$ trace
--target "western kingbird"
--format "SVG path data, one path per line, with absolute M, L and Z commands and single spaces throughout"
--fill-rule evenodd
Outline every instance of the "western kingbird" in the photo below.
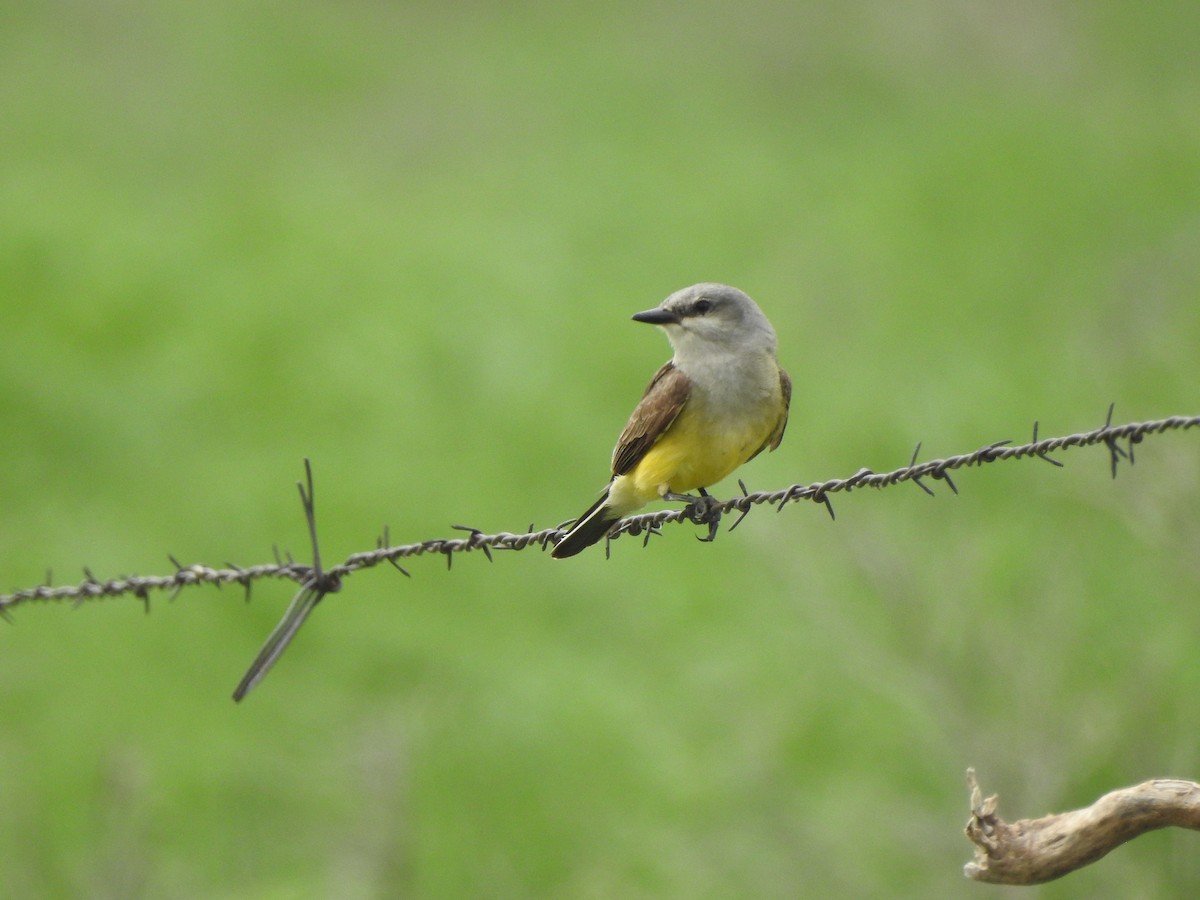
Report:
M 654 376 L 620 436 L 612 456 L 612 477 L 602 496 L 580 516 L 551 552 L 552 558 L 570 557 L 603 538 L 617 521 L 656 499 L 695 499 L 682 496 L 692 490 L 704 491 L 766 448 L 777 449 L 786 428 L 791 391 L 791 379 L 776 361 L 776 333 L 755 302 L 740 290 L 723 284 L 701 283 L 673 293 L 656 308 L 632 315 L 633 320 L 661 326 L 673 347 L 674 355 Z

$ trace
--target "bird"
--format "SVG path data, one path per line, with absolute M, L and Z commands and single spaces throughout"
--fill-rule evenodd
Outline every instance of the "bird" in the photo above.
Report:
M 773 327 L 755 302 L 743 291 L 725 284 L 699 283 L 672 293 L 658 307 L 634 314 L 632 320 L 661 327 L 673 348 L 673 357 L 656 372 L 622 432 L 611 456 L 611 479 L 597 500 L 579 516 L 550 553 L 556 560 L 573 556 L 606 536 L 615 523 L 654 500 L 696 501 L 688 492 L 695 490 L 708 499 L 707 489 L 766 449 L 773 451 L 780 445 L 787 425 L 792 386 L 790 377 L 776 362 L 777 339 Z

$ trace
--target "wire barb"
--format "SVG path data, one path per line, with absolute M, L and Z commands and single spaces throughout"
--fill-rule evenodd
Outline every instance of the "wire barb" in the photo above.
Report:
M 482 542 L 482 538 L 486 537 L 485 533 L 480 529 L 468 526 L 460 525 L 455 524 L 451 526 L 453 529 L 467 532 L 472 536 L 465 549 L 469 550 L 477 548 L 482 550 L 489 562 L 494 562 L 490 548 L 487 544 Z
M 959 493 L 957 487 L 944 468 L 933 473 L 933 477 L 936 479 L 944 480 L 956 496 Z M 990 457 L 987 461 L 991 461 Z
M 341 587 L 341 573 L 322 569 L 315 513 L 315 496 L 311 463 L 310 458 L 304 458 L 306 482 L 297 484 L 311 539 L 313 564 L 307 570 L 307 575 L 280 622 L 268 637 L 262 648 L 233 693 L 233 699 L 239 703 L 252 688 L 262 680 L 290 643 L 313 610 L 327 594 L 339 591 Z

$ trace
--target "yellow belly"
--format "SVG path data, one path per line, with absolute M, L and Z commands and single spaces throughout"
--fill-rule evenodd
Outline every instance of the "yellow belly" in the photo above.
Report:
M 708 487 L 720 481 L 748 460 L 766 441 L 774 429 L 775 421 L 726 423 L 725 428 L 715 429 L 703 413 L 685 410 L 629 473 L 614 480 L 609 492 L 610 506 L 625 515 L 668 492 L 685 493 Z

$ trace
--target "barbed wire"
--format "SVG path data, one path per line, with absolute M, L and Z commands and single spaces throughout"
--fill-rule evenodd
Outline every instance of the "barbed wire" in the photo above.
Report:
M 241 585 L 249 602 L 253 582 L 266 579 L 286 579 L 301 585 L 284 615 L 233 694 L 238 701 L 265 675 L 317 604 L 328 594 L 340 591 L 345 576 L 388 562 L 406 577 L 410 574 L 398 561 L 425 555 L 441 554 L 450 568 L 456 554 L 482 551 L 490 562 L 493 550 L 521 550 L 534 545 L 544 550 L 562 538 L 570 521 L 554 528 L 489 534 L 467 525 L 451 526 L 468 534 L 460 538 L 439 538 L 393 546 L 386 526 L 373 550 L 354 553 L 343 562 L 326 570 L 321 563 L 310 460 L 305 460 L 306 481 L 297 485 L 309 529 L 313 563 L 305 564 L 275 550 L 275 563 L 244 567 L 227 562 L 223 568 L 199 564 L 185 566 L 169 554 L 176 572 L 162 576 L 122 576 L 101 581 L 85 566 L 85 580 L 74 585 L 53 586 L 49 572 L 44 584 L 0 596 L 0 616 L 10 621 L 12 608 L 35 601 L 72 601 L 76 604 L 129 594 L 140 598 L 149 613 L 151 592 L 169 591 L 172 600 L 183 588 L 198 584 Z M 605 552 L 609 555 L 611 542 L 622 535 L 643 536 L 643 546 L 666 525 L 687 522 L 708 526 L 707 542 L 715 538 L 723 515 L 738 511 L 731 532 L 753 508 L 767 503 L 780 511 L 793 501 L 806 500 L 822 504 L 834 516 L 830 495 L 869 487 L 879 489 L 910 481 L 932 496 L 934 492 L 922 479 L 944 482 L 956 495 L 958 490 L 949 472 L 997 461 L 1033 457 L 1059 467 L 1063 464 L 1049 455 L 1071 448 L 1103 444 L 1109 449 L 1112 477 L 1116 476 L 1119 460 L 1134 462 L 1134 447 L 1148 435 L 1200 427 L 1200 416 L 1183 416 L 1112 426 L 1112 404 L 1103 425 L 1096 430 L 1040 440 L 1036 421 L 1030 442 L 1015 446 L 1008 440 L 993 442 L 968 453 L 918 463 L 919 443 L 909 464 L 884 474 L 863 468 L 850 477 L 790 486 L 776 491 L 750 492 L 739 479 L 742 494 L 722 502 L 705 494 L 682 507 L 627 517 L 614 526 L 606 539 Z
M 1072 448 L 1104 444 L 1109 449 L 1113 478 L 1120 459 L 1134 462 L 1134 447 L 1149 435 L 1200 427 L 1200 416 L 1175 416 L 1146 422 L 1111 425 L 1112 406 L 1104 425 L 1095 430 L 1039 440 L 1035 423 L 1032 441 L 1017 446 L 1006 440 L 990 443 L 968 453 L 918 463 L 919 443 L 909 464 L 882 474 L 863 468 L 847 478 L 837 478 L 762 492 L 748 492 L 740 479 L 742 494 L 720 502 L 706 497 L 683 507 L 630 516 L 622 520 L 609 535 L 609 543 L 625 534 L 648 538 L 666 525 L 687 522 L 708 526 L 712 534 L 725 513 L 740 512 L 730 531 L 756 506 L 767 504 L 780 510 L 794 501 L 807 500 L 825 505 L 832 516 L 831 495 L 869 487 L 879 489 L 910 481 L 931 495 L 933 491 L 922 479 L 942 480 L 955 494 L 958 490 L 949 472 L 998 461 L 1034 457 L 1060 467 L 1062 463 L 1048 456 Z M 326 584 L 325 593 L 336 592 L 345 576 L 388 562 L 405 575 L 410 574 L 398 561 L 428 555 L 444 555 L 449 568 L 456 554 L 481 551 L 491 560 L 493 550 L 522 550 L 532 546 L 545 550 L 566 533 L 564 526 L 525 531 L 486 533 L 470 526 L 454 525 L 454 529 L 468 533 L 462 538 L 438 538 L 392 546 L 386 526 L 373 549 L 352 554 L 343 562 L 328 569 L 300 562 L 276 550 L 276 562 L 245 567 L 226 562 L 222 568 L 202 564 L 184 565 L 173 555 L 167 556 L 176 571 L 162 576 L 120 576 L 101 581 L 85 566 L 84 580 L 77 584 L 54 586 L 49 572 L 45 584 L 0 595 L 0 615 L 8 616 L 15 607 L 32 602 L 69 601 L 80 603 L 131 594 L 148 605 L 151 593 L 169 590 L 171 600 L 186 587 L 203 584 L 242 586 L 248 600 L 253 582 L 277 578 L 305 585 Z M 305 502 L 314 549 L 317 549 L 316 526 L 310 501 Z M 312 489 L 311 470 L 306 459 L 309 497 Z M 304 499 L 305 485 L 299 485 Z

